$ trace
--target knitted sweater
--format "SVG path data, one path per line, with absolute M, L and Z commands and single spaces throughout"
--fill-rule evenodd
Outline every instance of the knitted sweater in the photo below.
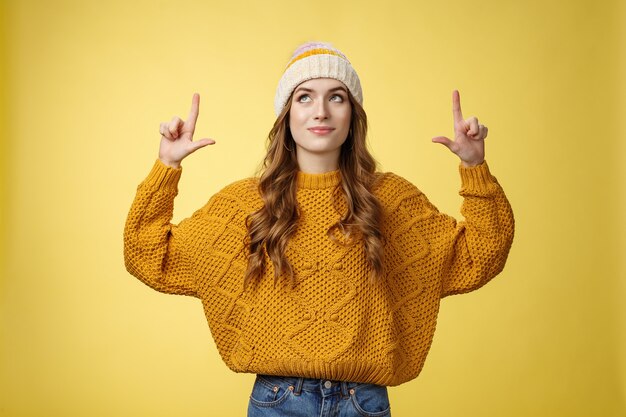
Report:
M 507 198 L 486 163 L 470 168 L 460 167 L 463 222 L 439 212 L 414 185 L 394 173 L 379 173 L 373 189 L 383 208 L 381 229 L 384 236 L 384 276 L 373 283 L 369 278 L 370 268 L 361 241 L 349 246 L 334 243 L 326 233 L 346 208 L 331 204 L 332 193 L 341 180 L 340 171 L 318 174 L 297 173 L 297 199 L 301 216 L 296 233 L 290 240 L 286 254 L 294 268 L 296 284 L 293 288 L 288 277 L 281 277 L 275 286 L 273 265 L 266 254 L 264 276 L 244 288 L 243 281 L 249 250 L 244 243 L 246 235 L 245 217 L 262 206 L 256 178 L 248 178 L 226 186 L 190 217 L 175 225 L 170 223 L 181 170 L 168 167 L 157 159 L 147 178 L 140 184 L 126 221 L 124 233 L 124 255 L 127 270 L 150 287 L 162 292 L 195 296 L 202 301 L 207 320 L 221 358 L 232 371 L 361 382 L 392 386 L 412 380 L 420 373 L 432 341 L 441 297 L 468 292 L 482 286 L 503 269 L 514 235 L 514 218 Z

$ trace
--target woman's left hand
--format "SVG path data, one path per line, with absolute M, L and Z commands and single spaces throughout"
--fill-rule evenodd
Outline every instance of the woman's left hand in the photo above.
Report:
M 465 120 L 463 118 L 460 103 L 460 98 L 458 90 L 453 90 L 453 112 L 455 139 L 453 141 L 444 136 L 440 136 L 432 138 L 433 142 L 443 144 L 461 159 L 463 165 L 467 167 L 481 164 L 484 160 L 485 155 L 484 146 L 484 140 L 489 132 L 487 127 L 478 123 L 477 117 L 471 117 Z

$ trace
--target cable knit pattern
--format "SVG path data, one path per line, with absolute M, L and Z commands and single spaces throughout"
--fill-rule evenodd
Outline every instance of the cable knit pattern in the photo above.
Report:
M 124 232 L 124 253 L 127 270 L 149 286 L 161 292 L 194 296 L 202 300 L 207 321 L 221 357 L 232 371 L 362 382 L 393 386 L 412 380 L 420 373 L 432 341 L 441 297 L 468 292 L 482 286 L 503 269 L 513 238 L 514 224 L 513 213 L 502 189 L 490 173 L 486 163 L 470 168 L 459 167 L 462 183 L 460 194 L 464 197 L 461 222 L 438 211 L 414 185 L 394 173 L 379 173 L 373 190 L 383 206 L 384 277 L 373 283 L 362 243 L 345 241 L 337 232 L 338 244 L 327 237 L 327 231 L 346 209 L 345 202 L 333 204 L 332 195 L 339 191 L 340 173 L 310 174 L 299 172 L 297 198 L 301 215 L 299 226 L 287 249 L 287 256 L 295 269 L 296 285 L 292 289 L 288 277 L 283 277 L 274 285 L 272 264 L 266 253 L 264 276 L 245 289 L 242 282 L 249 252 L 246 246 L 246 216 L 262 206 L 257 187 L 258 179 L 248 178 L 229 185 L 213 196 L 205 206 L 177 225 L 171 224 L 173 203 L 182 169 L 173 169 L 157 160 L 148 176 L 140 185 L 128 216 Z

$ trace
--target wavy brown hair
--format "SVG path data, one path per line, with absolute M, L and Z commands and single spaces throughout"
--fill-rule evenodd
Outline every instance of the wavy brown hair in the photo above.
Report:
M 293 92 L 285 107 L 276 120 L 268 136 L 268 149 L 262 165 L 258 189 L 264 204 L 262 208 L 248 216 L 246 221 L 248 230 L 247 242 L 250 252 L 247 269 L 244 279 L 244 285 L 254 278 L 262 276 L 265 255 L 269 256 L 274 268 L 274 284 L 280 275 L 284 273 L 290 276 L 292 286 L 295 282 L 293 267 L 285 255 L 288 243 L 298 227 L 299 214 L 296 196 L 296 182 L 298 167 L 296 156 L 296 146 L 288 124 Z M 367 123 L 367 116 L 361 105 L 348 93 L 351 106 L 351 126 L 347 137 L 340 150 L 339 165 L 341 183 L 333 194 L 335 199 L 343 197 L 347 209 L 339 221 L 328 229 L 328 236 L 337 243 L 336 232 L 340 232 L 350 245 L 362 237 L 364 243 L 366 257 L 372 269 L 371 279 L 383 276 L 382 249 L 382 235 L 380 231 L 381 207 L 372 190 L 375 179 L 376 162 L 366 147 Z M 340 202 L 334 201 L 336 207 Z

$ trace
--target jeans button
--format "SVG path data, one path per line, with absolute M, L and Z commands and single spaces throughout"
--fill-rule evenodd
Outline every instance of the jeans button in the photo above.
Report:
M 331 388 L 332 384 L 332 382 L 328 380 L 324 383 L 324 387 L 328 389 Z

